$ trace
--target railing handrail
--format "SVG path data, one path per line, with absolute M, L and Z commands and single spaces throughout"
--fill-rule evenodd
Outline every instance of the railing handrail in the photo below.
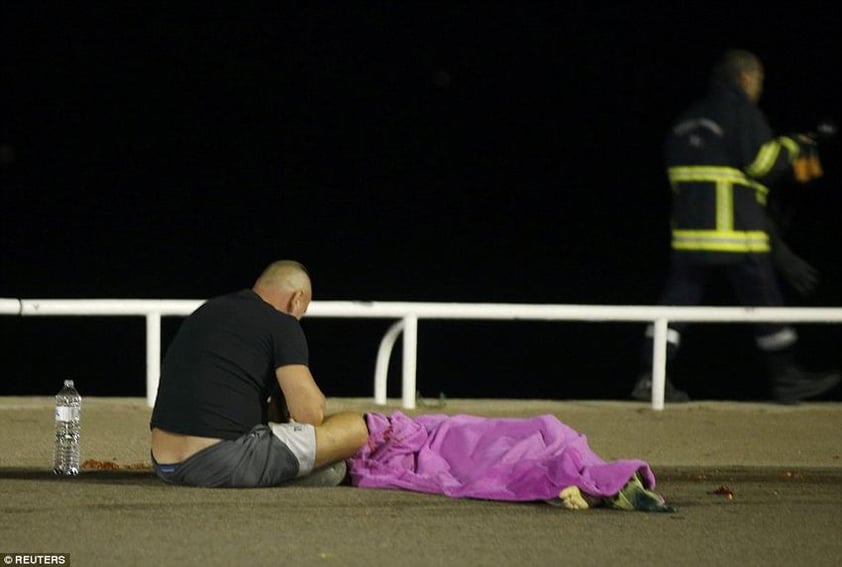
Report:
M 420 318 L 453 319 L 530 320 L 534 321 L 571 320 L 590 321 L 643 322 L 665 317 L 672 321 L 697 322 L 799 322 L 832 323 L 842 321 L 842 307 L 735 307 L 635 305 L 543 304 L 519 303 L 476 303 L 313 300 L 307 312 L 307 317 L 356 318 L 400 318 L 411 313 Z M 156 313 L 165 316 L 187 316 L 207 300 L 195 299 L 35 299 L 0 298 L 0 314 L 43 316 L 126 316 Z
M 420 319 L 547 321 L 648 322 L 654 324 L 653 381 L 652 405 L 654 409 L 663 409 L 665 370 L 666 331 L 668 321 L 749 323 L 774 322 L 842 323 L 842 307 L 740 307 L 558 304 L 355 301 L 312 301 L 307 313 L 308 317 L 401 319 L 400 323 L 391 327 L 381 342 L 375 373 L 375 403 L 386 404 L 386 375 L 391 348 L 398 333 L 403 332 L 403 408 L 415 408 L 417 325 Z M 37 299 L 0 298 L 0 315 L 39 316 L 145 316 L 147 320 L 147 401 L 153 405 L 157 387 L 160 362 L 160 316 L 188 316 L 206 300 L 194 299 Z

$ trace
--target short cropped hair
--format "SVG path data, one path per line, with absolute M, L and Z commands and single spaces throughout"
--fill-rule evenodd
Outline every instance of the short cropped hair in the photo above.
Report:
M 758 57 L 749 51 L 737 49 L 726 50 L 713 68 L 711 79 L 729 83 L 736 83 L 743 72 L 756 72 L 762 70 L 762 65 Z
M 263 285 L 272 285 L 289 289 L 299 289 L 305 282 L 309 282 L 309 272 L 303 264 L 293 260 L 280 260 L 274 262 L 267 266 L 258 278 L 256 284 Z

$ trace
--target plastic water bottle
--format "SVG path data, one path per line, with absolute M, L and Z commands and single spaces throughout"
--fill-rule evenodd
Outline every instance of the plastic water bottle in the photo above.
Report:
M 54 474 L 68 476 L 78 474 L 80 466 L 80 425 L 81 397 L 74 385 L 73 380 L 65 380 L 63 387 L 56 396 L 55 417 L 55 431 Z

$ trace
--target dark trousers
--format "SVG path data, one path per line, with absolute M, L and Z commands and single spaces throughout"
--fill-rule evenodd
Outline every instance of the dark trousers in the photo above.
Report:
M 741 254 L 738 262 L 723 264 L 703 264 L 693 261 L 686 253 L 672 252 L 670 271 L 664 290 L 659 300 L 660 305 L 691 306 L 700 305 L 708 280 L 719 273 L 727 279 L 740 305 L 762 307 L 778 307 L 784 305 L 783 295 L 769 254 Z M 758 323 L 753 328 L 758 347 L 765 351 L 778 351 L 792 347 L 796 340 L 795 332 L 788 326 L 770 323 Z M 669 325 L 671 338 L 667 352 L 668 361 L 676 356 L 678 348 L 678 338 L 688 323 L 672 321 Z M 652 337 L 649 329 L 641 353 L 642 362 L 645 368 L 652 368 Z

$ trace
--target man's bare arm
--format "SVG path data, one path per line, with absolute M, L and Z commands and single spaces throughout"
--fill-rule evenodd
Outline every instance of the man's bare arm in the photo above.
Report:
M 325 416 L 326 402 L 325 396 L 315 382 L 309 369 L 306 365 L 287 365 L 276 369 L 276 376 L 286 402 L 290 417 L 293 421 L 315 425 L 320 425 L 323 421 Z

